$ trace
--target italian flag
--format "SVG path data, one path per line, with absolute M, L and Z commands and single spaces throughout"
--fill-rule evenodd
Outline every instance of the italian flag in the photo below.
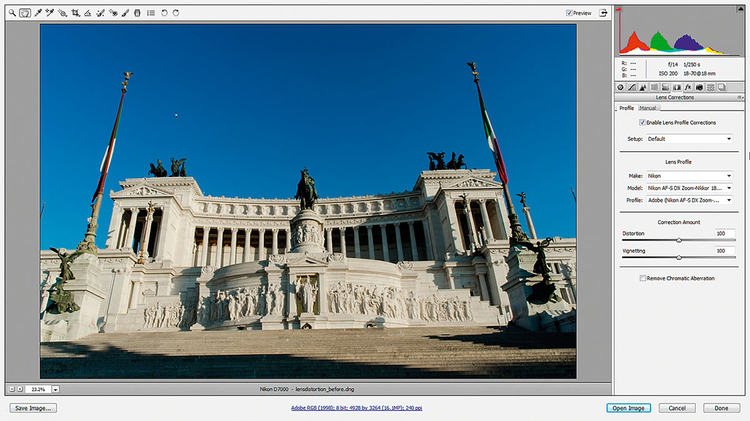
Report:
M 477 85 L 484 128 L 490 150 L 492 151 L 494 159 L 498 172 L 499 177 L 504 184 L 508 184 L 508 178 L 506 170 L 494 130 L 492 126 L 486 109 L 478 82 Z
M 114 150 L 120 115 L 125 92 L 123 91 L 118 109 L 117 115 L 112 134 L 100 166 L 100 173 L 101 173 L 97 189 L 92 198 L 92 202 L 94 202 L 98 195 L 102 194 L 104 186 Z

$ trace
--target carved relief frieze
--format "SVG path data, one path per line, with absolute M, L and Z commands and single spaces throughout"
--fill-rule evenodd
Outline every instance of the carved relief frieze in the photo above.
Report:
M 389 286 L 385 287 L 374 285 L 364 285 L 345 283 L 339 283 L 331 286 L 328 292 L 328 309 L 329 313 L 361 314 L 402 319 L 423 320 L 427 322 L 461 322 L 474 320 L 471 302 L 455 296 L 447 297 L 431 294 L 427 296 L 422 296 L 413 291 L 407 293 L 398 288 Z
M 186 327 L 195 323 L 195 318 L 196 314 L 194 305 L 186 305 L 179 303 L 163 304 L 157 303 L 144 309 L 144 329 Z
M 502 188 L 501 184 L 488 180 L 482 180 L 474 178 L 469 178 L 460 181 L 457 183 L 451 184 L 445 183 L 444 186 L 446 188 Z
M 271 285 L 270 288 L 263 286 L 252 288 L 245 287 L 219 291 L 208 296 L 201 297 L 199 301 L 196 320 L 204 326 L 208 326 L 228 320 L 237 320 L 250 317 L 269 315 L 281 316 L 284 310 L 285 294 L 281 285 Z
M 342 203 L 318 203 L 315 208 L 316 212 L 321 215 L 330 215 L 339 216 L 359 214 L 377 214 L 401 212 L 420 208 L 421 201 L 419 195 L 412 195 L 373 201 L 346 201 Z M 195 206 L 198 213 L 213 215 L 224 215 L 230 217 L 253 215 L 257 217 L 288 218 L 298 214 L 299 207 L 288 203 L 282 205 L 266 204 L 247 204 L 204 202 L 197 202 Z M 285 202 L 290 201 L 289 199 L 273 199 L 273 201 Z M 319 199 L 323 202 L 328 199 Z
M 117 192 L 111 195 L 113 197 L 123 198 L 124 197 L 149 196 L 171 196 L 172 193 L 167 192 L 156 189 L 145 185 L 142 185 L 137 187 L 131 188 Z
M 252 229 L 256 229 L 260 227 L 269 227 L 288 228 L 290 224 L 289 220 L 261 220 L 235 219 L 194 218 L 193 223 L 198 225 L 214 227 L 219 226 L 235 226 L 246 227 Z
M 301 220 L 292 233 L 291 240 L 292 249 L 295 249 L 301 245 L 308 244 L 313 244 L 322 247 L 324 242 L 324 236 L 322 230 L 317 222 L 312 220 Z

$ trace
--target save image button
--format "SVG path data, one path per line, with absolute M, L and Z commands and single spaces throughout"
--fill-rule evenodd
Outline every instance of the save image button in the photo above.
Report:
M 607 413 L 651 413 L 651 403 L 611 403 L 607 405 Z

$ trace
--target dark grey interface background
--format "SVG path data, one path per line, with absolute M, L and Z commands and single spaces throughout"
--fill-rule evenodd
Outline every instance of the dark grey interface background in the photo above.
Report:
M 672 47 L 676 40 L 687 34 L 704 47 L 709 47 L 724 54 L 745 57 L 745 6 L 731 5 L 686 5 L 652 6 L 620 5 L 621 11 L 614 10 L 613 21 L 615 27 L 614 46 L 617 55 L 627 44 L 634 31 L 643 43 L 650 46 L 652 37 L 658 30 Z
M 610 198 L 612 181 L 611 103 L 612 47 L 610 22 L 584 22 L 577 25 L 577 134 L 578 256 L 578 310 L 577 380 L 558 382 L 525 380 L 501 382 L 511 388 L 500 389 L 488 387 L 492 381 L 473 382 L 477 387 L 464 389 L 471 394 L 512 394 L 611 394 L 612 256 L 612 207 Z M 40 148 L 40 34 L 40 24 L 36 22 L 6 22 L 5 137 L 5 205 L 5 356 L 5 383 L 39 383 L 39 270 Z M 89 384 L 85 380 L 53 382 L 57 384 L 68 383 L 65 394 L 113 395 L 118 394 L 221 394 L 223 389 L 208 390 L 207 382 L 189 381 L 195 388 L 159 386 L 165 381 L 156 380 L 147 385 L 142 381 L 112 379 Z M 426 393 L 450 395 L 461 394 L 448 382 L 433 382 L 420 384 L 410 383 L 416 394 Z M 403 390 L 384 388 L 383 394 L 403 394 Z M 87 215 L 81 215 L 81 220 L 70 222 L 84 227 Z M 247 387 L 239 394 L 257 391 L 257 387 Z M 60 174 L 61 178 L 75 176 L 72 168 L 70 174 Z M 545 107 L 544 98 L 539 98 L 539 107 Z M 255 380 L 243 380 L 242 383 L 251 384 Z M 347 383 L 368 382 L 364 379 Z

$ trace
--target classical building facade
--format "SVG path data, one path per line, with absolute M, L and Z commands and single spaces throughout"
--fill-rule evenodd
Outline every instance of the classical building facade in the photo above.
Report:
M 97 331 L 124 331 L 220 329 L 270 329 L 468 325 L 505 325 L 526 310 L 512 303 L 503 287 L 509 282 L 509 221 L 501 184 L 493 180 L 496 174 L 488 170 L 437 170 L 421 172 L 412 191 L 383 195 L 318 199 L 311 210 L 301 211 L 299 201 L 292 199 L 248 199 L 205 196 L 193 177 L 132 178 L 120 183 L 122 190 L 109 194 L 114 201 L 105 248 L 77 260 L 72 267 L 77 279 L 67 286 L 87 308 L 82 310 L 77 337 Z M 547 263 L 565 309 L 575 308 L 576 284 L 576 240 L 556 238 L 546 251 Z M 42 313 L 47 306 L 45 293 L 59 275 L 59 259 L 51 252 L 41 251 Z M 70 338 L 71 322 L 43 316 L 42 341 Z

